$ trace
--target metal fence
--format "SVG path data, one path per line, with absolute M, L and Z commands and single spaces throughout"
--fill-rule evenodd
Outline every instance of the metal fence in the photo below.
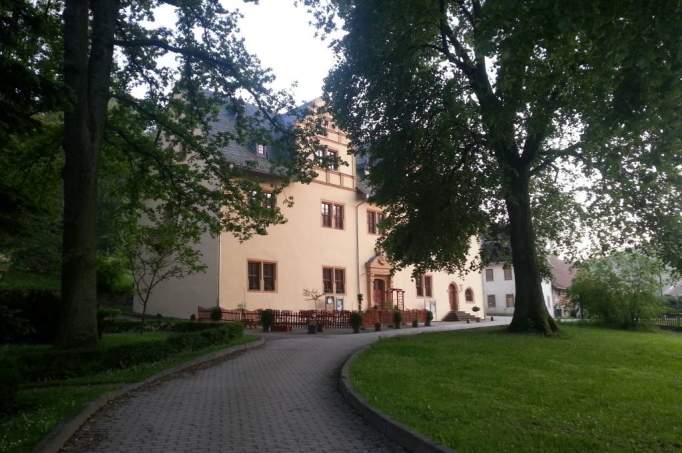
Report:
M 663 328 L 678 329 L 682 329 L 682 311 L 677 313 L 666 313 L 659 316 L 656 320 L 656 325 Z

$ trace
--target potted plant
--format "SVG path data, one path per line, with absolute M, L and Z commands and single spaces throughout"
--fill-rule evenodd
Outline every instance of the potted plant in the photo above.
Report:
M 382 330 L 382 326 L 380 322 L 376 322 L 374 325 L 375 331 L 380 331 Z
M 216 306 L 211 309 L 210 315 L 210 319 L 213 321 L 221 321 L 222 319 L 222 311 L 220 307 Z
M 394 328 L 399 329 L 401 328 L 402 318 L 402 314 L 399 310 L 395 310 L 393 314 L 393 320 Z
M 359 333 L 363 318 L 361 312 L 352 312 L 350 316 L 350 322 L 354 333 Z
M 317 331 L 317 324 L 315 319 L 315 315 L 314 314 L 307 318 L 307 333 L 310 334 L 315 334 Z
M 414 328 L 418 327 L 418 320 L 416 319 L 415 318 L 412 322 L 412 327 Z
M 475 312 L 473 313 L 478 313 L 480 311 L 480 307 L 476 306 L 475 306 L 471 309 Z M 476 322 L 480 322 L 480 319 L 477 315 L 476 318 Z
M 425 325 L 426 327 L 430 327 L 433 319 L 433 313 L 429 310 L 427 310 L 426 314 Z
M 270 309 L 266 309 L 261 312 L 261 319 L 260 319 L 263 330 L 263 332 L 270 332 L 272 325 L 274 322 L 274 312 Z

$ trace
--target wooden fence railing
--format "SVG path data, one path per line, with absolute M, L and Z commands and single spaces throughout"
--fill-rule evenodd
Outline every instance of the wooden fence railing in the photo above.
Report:
M 363 325 L 366 327 L 373 327 L 377 322 L 385 326 L 389 325 L 393 325 L 394 317 L 394 310 L 387 310 L 371 309 L 363 312 Z M 427 310 L 419 309 L 412 310 L 402 310 L 402 325 L 411 325 L 415 318 L 421 324 L 425 323 Z
M 666 313 L 661 315 L 656 319 L 656 323 L 659 327 L 677 329 L 682 329 L 682 313 Z
M 333 311 L 311 310 L 292 311 L 284 310 L 273 310 L 274 318 L 273 326 L 277 327 L 282 326 L 289 328 L 305 328 L 310 322 L 321 323 L 324 328 L 351 328 L 351 311 Z M 260 325 L 260 318 L 262 310 L 253 310 L 235 309 L 231 310 L 220 308 L 223 321 L 239 321 L 248 327 L 256 327 Z M 371 309 L 363 312 L 363 326 L 372 327 L 378 322 L 385 326 L 393 324 L 394 310 L 379 310 Z M 422 325 L 426 319 L 427 310 L 402 310 L 402 325 L 411 325 L 414 318 Z M 213 309 L 199 306 L 197 320 L 210 320 Z

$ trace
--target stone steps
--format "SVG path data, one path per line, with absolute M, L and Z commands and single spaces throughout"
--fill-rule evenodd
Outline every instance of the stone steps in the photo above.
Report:
M 456 311 L 452 310 L 446 314 L 442 321 L 466 321 L 467 319 L 471 321 L 478 319 L 478 317 L 462 311 Z

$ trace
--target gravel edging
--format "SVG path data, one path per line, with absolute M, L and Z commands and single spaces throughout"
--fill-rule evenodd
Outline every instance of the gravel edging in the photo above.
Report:
M 92 401 L 78 414 L 61 422 L 46 435 L 32 451 L 34 453 L 58 453 L 66 443 L 80 428 L 88 419 L 110 402 L 142 387 L 176 374 L 211 362 L 220 360 L 237 353 L 263 346 L 265 341 L 262 337 L 257 340 L 210 353 L 174 367 L 160 372 L 142 381 L 125 385 L 121 388 L 105 394 Z
M 375 343 L 371 343 L 353 353 L 345 362 L 342 367 L 339 380 L 339 389 L 346 401 L 356 410 L 373 426 L 387 437 L 397 443 L 410 452 L 421 453 L 455 453 L 454 451 L 431 440 L 405 425 L 395 420 L 380 410 L 371 406 L 360 394 L 353 389 L 350 376 L 350 366 L 359 355 Z

